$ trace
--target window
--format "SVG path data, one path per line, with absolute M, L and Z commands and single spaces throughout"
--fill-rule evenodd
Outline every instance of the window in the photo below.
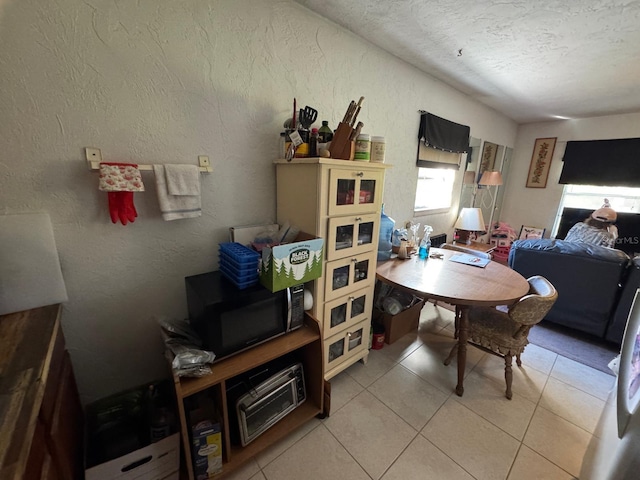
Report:
M 425 168 L 419 167 L 414 211 L 422 211 L 438 209 L 445 209 L 451 207 L 453 187 L 456 171 L 451 169 L 435 168 Z
M 604 198 L 609 199 L 611 205 L 614 210 L 619 213 L 625 212 L 630 213 L 636 213 L 640 212 L 640 188 L 624 187 L 590 186 L 586 185 L 566 185 L 556 218 L 556 222 L 552 234 L 554 237 L 558 232 L 560 219 L 564 208 L 575 208 L 590 209 L 594 210 L 602 207 Z

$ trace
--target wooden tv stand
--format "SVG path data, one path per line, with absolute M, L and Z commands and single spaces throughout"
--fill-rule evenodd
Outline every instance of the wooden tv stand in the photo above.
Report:
M 212 374 L 200 378 L 180 377 L 174 374 L 174 381 L 181 427 L 182 442 L 185 460 L 180 478 L 194 479 L 190 432 L 191 428 L 188 422 L 184 401 L 187 397 L 211 388 L 218 409 L 221 413 L 223 471 L 215 478 L 221 478 L 239 467 L 246 461 L 308 421 L 323 413 L 324 387 L 323 358 L 322 338 L 318 321 L 305 313 L 305 324 L 302 328 L 281 336 L 243 352 L 215 363 L 211 366 Z M 226 390 L 226 381 L 236 376 L 291 352 L 297 352 L 303 364 L 306 390 L 306 401 L 245 447 L 231 444 L 229 416 L 233 413 L 233 406 L 227 405 Z

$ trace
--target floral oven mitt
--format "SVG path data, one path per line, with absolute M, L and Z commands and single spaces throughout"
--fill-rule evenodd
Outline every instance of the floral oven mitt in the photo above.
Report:
M 129 222 L 133 223 L 137 216 L 137 212 L 133 202 L 133 192 L 140 192 L 145 191 L 140 172 L 136 164 L 104 162 L 100 163 L 99 190 L 108 192 L 108 202 L 111 219 L 114 224 L 119 220 L 124 226 Z

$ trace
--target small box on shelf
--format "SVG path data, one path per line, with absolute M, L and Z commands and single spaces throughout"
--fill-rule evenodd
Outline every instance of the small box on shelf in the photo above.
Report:
M 273 292 L 277 292 L 286 288 L 313 280 L 322 276 L 323 254 L 324 239 L 302 232 L 300 232 L 293 243 L 263 248 L 261 253 L 260 272 L 260 283 Z

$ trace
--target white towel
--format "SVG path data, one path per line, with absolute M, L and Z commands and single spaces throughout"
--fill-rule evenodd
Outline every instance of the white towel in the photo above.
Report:
M 179 219 L 192 218 L 201 216 L 201 197 L 199 193 L 199 176 L 197 181 L 198 189 L 198 195 L 171 195 L 168 190 L 167 185 L 166 169 L 164 165 L 154 165 L 154 172 L 156 179 L 156 188 L 160 209 L 164 220 L 169 221 Z
M 175 164 L 167 164 L 165 167 L 165 173 L 168 193 L 171 195 L 200 195 L 200 176 L 199 167 L 195 165 Z

